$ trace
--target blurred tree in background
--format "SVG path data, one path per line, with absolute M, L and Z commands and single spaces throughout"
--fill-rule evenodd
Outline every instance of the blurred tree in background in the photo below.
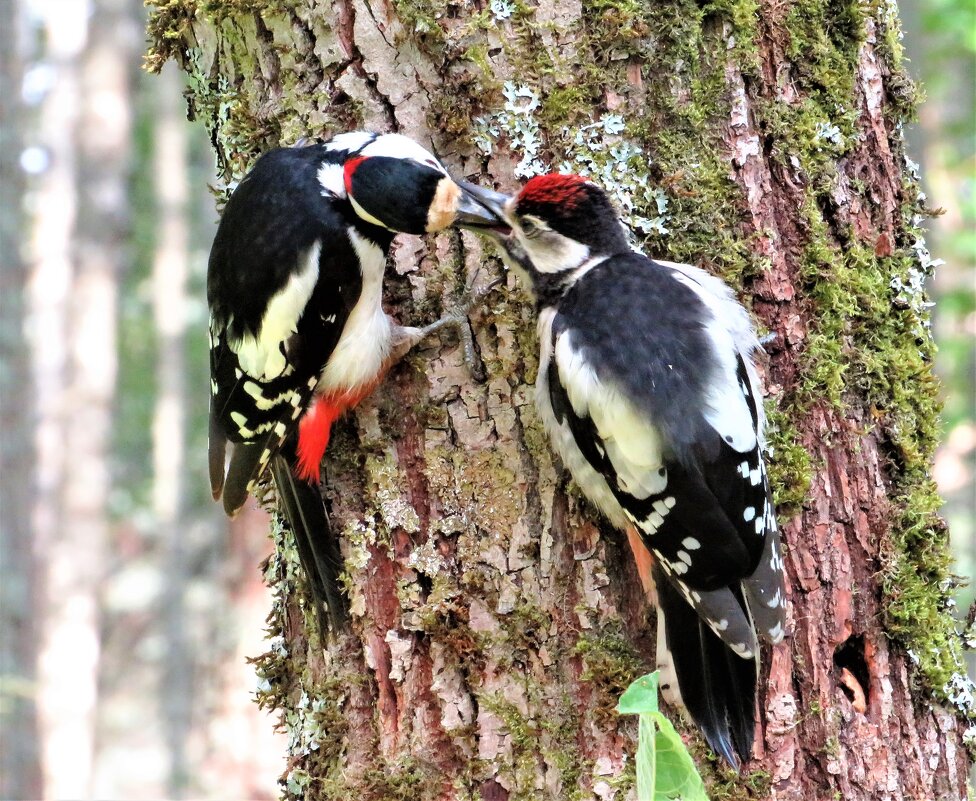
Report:
M 268 600 L 257 567 L 268 551 L 264 524 L 245 513 L 231 528 L 210 500 L 204 466 L 207 383 L 205 270 L 216 217 L 210 191 L 213 167 L 204 129 L 188 124 L 177 70 L 150 78 L 142 69 L 146 12 L 140 0 L 0 1 L 3 63 L 3 300 L 2 585 L 2 738 L 0 742 L 0 798 L 93 798 L 270 797 L 283 750 L 269 720 L 249 699 L 256 680 L 245 656 L 258 652 Z
M 203 126 L 187 124 L 176 68 L 151 78 L 140 71 L 146 13 L 139 0 L 0 0 L 0 305 L 0 415 L 0 798 L 271 798 L 283 766 L 284 743 L 249 699 L 257 679 L 244 657 L 266 650 L 260 636 L 270 602 L 256 567 L 269 552 L 264 514 L 246 513 L 230 526 L 210 501 L 205 473 L 207 377 L 204 284 L 206 258 L 215 225 L 212 152 Z M 945 213 L 929 222 L 931 255 L 945 261 L 933 279 L 938 368 L 945 382 L 945 443 L 934 470 L 945 498 L 961 576 L 976 570 L 976 368 L 972 343 L 976 334 L 976 108 L 976 9 L 971 0 L 913 0 L 900 4 L 912 70 L 928 94 L 909 133 L 931 204 Z M 972 586 L 959 597 L 972 603 Z
M 932 290 L 936 305 L 933 324 L 939 350 L 936 365 L 944 384 L 944 443 L 936 459 L 935 475 L 946 503 L 943 511 L 950 523 L 958 574 L 971 578 L 976 570 L 976 343 L 976 106 L 973 93 L 976 86 L 976 4 L 969 0 L 918 1 L 901 3 L 906 29 L 905 47 L 913 63 L 911 67 L 925 91 L 927 100 L 920 105 L 918 122 L 909 131 L 910 142 L 922 168 L 922 177 L 932 206 L 944 212 L 929 222 L 929 246 L 934 256 L 945 262 L 935 272 Z M 961 615 L 976 601 L 976 588 L 971 584 L 960 592 Z

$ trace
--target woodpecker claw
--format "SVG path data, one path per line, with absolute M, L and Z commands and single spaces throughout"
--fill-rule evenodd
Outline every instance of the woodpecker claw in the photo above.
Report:
M 503 282 L 503 278 L 497 278 L 475 291 L 472 287 L 473 282 L 466 288 L 462 301 L 437 320 L 423 327 L 404 327 L 399 329 L 391 354 L 393 362 L 399 360 L 413 347 L 431 335 L 447 327 L 456 328 L 462 349 L 464 360 L 473 378 L 478 382 L 486 380 L 484 370 L 478 358 L 469 316 L 472 309 L 477 305 L 493 290 Z

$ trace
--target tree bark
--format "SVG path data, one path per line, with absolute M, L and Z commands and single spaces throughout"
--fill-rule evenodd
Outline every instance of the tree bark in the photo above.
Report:
M 174 56 L 191 76 L 190 110 L 206 120 L 226 179 L 239 177 L 262 149 L 356 127 L 401 131 L 436 150 L 455 173 L 513 190 L 527 174 L 562 167 L 585 172 L 612 191 L 650 255 L 701 264 L 739 288 L 772 338 L 766 372 L 773 463 L 790 589 L 790 636 L 765 654 L 756 758 L 738 779 L 717 765 L 688 729 L 712 797 L 798 799 L 956 799 L 965 796 L 967 708 L 958 637 L 946 609 L 950 592 L 945 533 L 928 473 L 936 429 L 937 402 L 922 281 L 932 267 L 915 216 L 925 212 L 902 143 L 901 124 L 913 112 L 912 88 L 903 71 L 892 7 L 806 1 L 642 4 L 618 0 L 528 4 L 503 0 L 323 0 L 292 9 L 277 3 L 156 2 L 149 66 Z M 337 431 L 327 456 L 325 492 L 344 545 L 353 611 L 352 634 L 323 647 L 307 632 L 293 546 L 277 524 L 267 576 L 276 593 L 269 651 L 258 659 L 261 704 L 280 710 L 292 741 L 282 780 L 286 793 L 310 798 L 427 799 L 633 798 L 634 724 L 613 713 L 620 691 L 653 665 L 653 628 L 624 539 L 581 502 L 548 449 L 531 401 L 537 352 L 530 304 L 510 275 L 473 323 L 486 381 L 473 379 L 455 342 L 447 338 L 412 355 Z M 468 234 L 445 234 L 424 242 L 401 236 L 390 273 L 387 302 L 404 324 L 429 320 L 473 279 L 501 269 L 479 241 Z M 953 710 L 937 705 L 933 692 L 957 702 Z

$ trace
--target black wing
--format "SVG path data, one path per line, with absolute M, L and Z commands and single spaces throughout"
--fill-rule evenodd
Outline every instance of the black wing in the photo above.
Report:
M 227 514 L 235 514 L 284 441 L 294 435 L 300 418 L 308 406 L 321 370 L 331 354 L 362 285 L 358 262 L 347 233 L 352 213 L 344 200 L 328 196 L 317 176 L 323 165 L 340 165 L 343 154 L 314 147 L 274 150 L 262 157 L 230 198 L 216 234 L 208 269 L 211 349 L 210 472 L 214 498 L 222 497 Z M 229 467 L 223 469 L 228 442 L 233 443 Z
M 552 324 L 551 358 L 547 370 L 549 401 L 557 421 L 569 428 L 584 459 L 602 477 L 617 503 L 656 558 L 654 573 L 664 630 L 682 700 L 714 748 L 734 765 L 751 750 L 758 643 L 752 614 L 766 637 L 776 642 L 783 634 L 782 578 L 775 520 L 760 445 L 760 408 L 743 358 L 728 335 L 728 350 L 717 357 L 714 350 L 726 342 L 720 331 L 708 330 L 713 317 L 693 289 L 673 278 L 668 268 L 635 255 L 610 259 L 584 275 L 561 301 Z M 630 435 L 637 442 L 659 442 L 659 451 L 628 462 L 627 448 L 618 445 Z M 625 398 L 629 407 L 622 412 L 617 396 Z

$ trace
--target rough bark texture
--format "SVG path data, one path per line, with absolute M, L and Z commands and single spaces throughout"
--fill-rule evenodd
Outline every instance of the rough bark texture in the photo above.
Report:
M 713 798 L 959 799 L 965 795 L 964 702 L 953 713 L 933 704 L 932 691 L 958 681 L 958 638 L 944 610 L 949 589 L 945 536 L 928 473 L 937 412 L 922 279 L 930 266 L 914 217 L 923 210 L 902 146 L 900 124 L 912 111 L 912 89 L 901 70 L 897 23 L 890 7 L 824 1 L 638 4 L 627 0 L 528 4 L 445 0 L 339 0 L 304 3 L 158 1 L 149 66 L 175 55 L 191 76 L 190 109 L 208 122 L 226 178 L 239 177 L 257 153 L 270 146 L 356 127 L 399 130 L 435 148 L 455 173 L 512 188 L 532 169 L 566 162 L 607 185 L 628 209 L 649 254 L 704 265 L 743 290 L 762 325 L 775 334 L 766 371 L 773 461 L 790 588 L 790 637 L 765 659 L 757 758 L 738 779 L 716 766 L 691 734 Z M 409 358 L 337 432 L 327 458 L 325 489 L 347 560 L 354 615 L 353 634 L 323 649 L 307 638 L 294 550 L 278 527 L 267 575 L 279 594 L 270 618 L 271 650 L 258 660 L 261 703 L 282 709 L 292 755 L 283 775 L 286 792 L 311 798 L 496 799 L 633 797 L 634 724 L 613 713 L 618 694 L 653 663 L 653 630 L 626 547 L 573 493 L 548 450 L 531 402 L 536 347 L 529 304 L 511 277 L 474 324 L 486 381 L 472 380 L 453 341 L 429 346 Z M 473 237 L 449 233 L 427 242 L 400 238 L 387 298 L 402 322 L 428 321 L 476 273 L 499 269 Z

